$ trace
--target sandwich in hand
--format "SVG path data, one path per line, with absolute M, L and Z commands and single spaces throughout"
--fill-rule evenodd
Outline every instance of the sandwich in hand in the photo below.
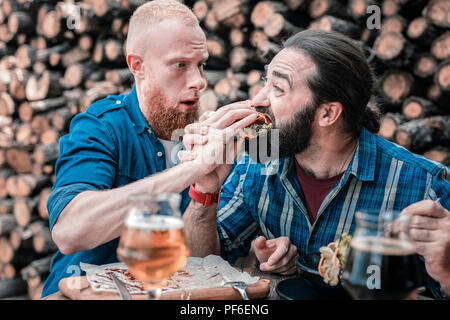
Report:
M 342 238 L 330 243 L 326 246 L 320 248 L 321 258 L 319 262 L 318 269 L 319 273 L 323 278 L 324 282 L 332 286 L 336 286 L 339 282 L 343 272 L 347 259 L 348 254 L 350 250 L 350 242 L 353 236 L 343 233 Z
M 264 113 L 259 113 L 257 117 L 253 123 L 249 126 L 243 129 L 241 133 L 241 136 L 246 139 L 252 139 L 262 135 L 264 135 L 268 133 L 272 126 L 272 121 L 268 115 Z

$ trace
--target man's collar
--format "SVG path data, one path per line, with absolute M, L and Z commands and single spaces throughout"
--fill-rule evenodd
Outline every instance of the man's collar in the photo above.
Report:
M 124 103 L 132 121 L 136 131 L 139 134 L 143 133 L 146 130 L 151 130 L 151 129 L 146 120 L 139 106 L 139 102 L 137 97 L 136 86 L 134 84 L 132 89 L 125 97 L 123 103 Z
M 341 181 L 346 181 L 349 174 L 353 174 L 357 178 L 362 181 L 374 181 L 376 158 L 377 154 L 375 136 L 366 129 L 362 128 L 360 135 L 358 139 L 358 144 L 351 161 Z M 286 159 L 286 163 L 281 174 L 282 179 L 295 164 L 295 157 L 290 157 Z
M 355 152 L 353 156 L 352 160 L 346 173 L 349 172 L 362 181 L 374 181 L 374 176 L 375 172 L 377 152 L 375 136 L 363 127 L 360 134 L 358 144 Z

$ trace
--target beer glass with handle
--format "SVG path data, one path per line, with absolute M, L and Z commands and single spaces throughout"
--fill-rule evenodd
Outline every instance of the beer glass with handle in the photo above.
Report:
M 356 212 L 357 225 L 350 245 L 351 249 L 343 273 L 343 286 L 351 295 L 355 299 L 395 300 L 408 298 L 412 292 L 422 286 L 423 282 L 419 258 L 409 237 L 410 216 L 401 214 L 397 211 L 388 211 L 380 212 L 367 210 Z
M 189 255 L 189 251 L 186 245 L 183 230 L 183 222 L 179 208 L 181 198 L 179 194 L 166 193 L 164 194 L 135 194 L 130 197 L 130 207 L 124 225 L 117 251 L 119 259 L 127 265 L 129 270 L 136 278 L 144 283 L 144 288 L 148 291 L 149 299 L 154 300 L 159 299 L 163 285 L 174 273 L 183 268 Z

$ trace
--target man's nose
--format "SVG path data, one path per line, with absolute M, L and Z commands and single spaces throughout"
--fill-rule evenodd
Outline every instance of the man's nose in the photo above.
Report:
M 206 86 L 207 85 L 206 80 L 203 76 L 200 70 L 194 70 L 190 75 L 188 79 L 188 85 L 189 89 L 195 89 L 198 91 L 199 91 L 203 90 Z
M 265 107 L 269 107 L 270 105 L 270 101 L 267 96 L 265 88 L 262 88 L 255 96 L 252 100 L 252 103 L 256 106 Z

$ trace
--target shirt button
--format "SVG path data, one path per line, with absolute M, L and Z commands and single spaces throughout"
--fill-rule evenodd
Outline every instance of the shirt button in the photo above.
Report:
M 163 155 L 161 151 L 160 150 L 157 154 L 158 157 L 162 157 L 162 155 Z
M 121 104 L 121 101 L 120 100 L 116 100 L 115 104 L 116 103 L 117 104 Z

